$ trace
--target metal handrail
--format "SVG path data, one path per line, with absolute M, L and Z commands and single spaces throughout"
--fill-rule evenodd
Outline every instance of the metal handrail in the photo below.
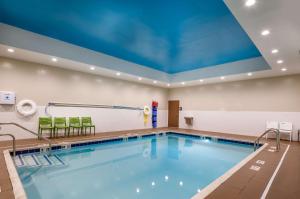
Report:
M 275 133 L 276 137 L 276 150 L 279 151 L 280 147 L 280 133 L 278 129 L 276 129 L 272 128 L 267 130 L 257 138 L 254 143 L 254 151 L 258 148 L 260 139 L 268 133 Z
M 119 106 L 105 105 L 89 104 L 85 104 L 67 103 L 50 102 L 46 105 L 45 110 L 45 114 L 49 116 L 51 116 L 51 114 L 49 114 L 48 109 L 50 106 L 63 107 L 75 107 L 92 108 L 101 108 L 116 109 L 120 109 L 137 110 L 143 110 L 143 108 L 137 107 Z
M 52 144 L 50 140 L 48 138 L 41 136 L 37 133 L 31 130 L 24 127 L 19 124 L 13 122 L 10 122 L 6 123 L 0 123 L 0 125 L 13 125 L 18 127 L 32 134 L 37 136 L 37 137 L 42 139 L 46 141 L 48 143 L 49 147 L 49 152 L 51 153 L 52 148 Z
M 17 156 L 16 155 L 16 147 L 15 140 L 16 140 L 14 135 L 6 133 L 7 134 L 0 134 L 0 136 L 10 136 L 12 138 L 13 146 L 13 157 Z

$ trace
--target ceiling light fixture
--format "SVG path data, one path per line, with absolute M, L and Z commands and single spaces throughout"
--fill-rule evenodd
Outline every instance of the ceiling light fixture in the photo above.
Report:
M 91 70 L 95 70 L 95 67 L 91 66 L 90 69 Z
M 15 50 L 11 48 L 8 48 L 7 51 L 11 53 L 13 53 Z
M 51 59 L 53 62 L 57 62 L 57 58 L 56 57 L 52 57 Z
M 185 85 L 185 82 L 181 82 L 182 85 Z
M 279 52 L 279 50 L 278 49 L 274 49 L 270 52 L 273 54 L 275 54 Z
M 167 87 L 170 87 L 170 84 L 168 82 Z
M 155 84 L 158 82 L 155 80 L 152 82 Z
M 116 75 L 119 76 L 122 74 L 119 72 L 117 72 Z
M 281 71 L 285 72 L 286 70 L 287 72 L 287 68 L 282 68 Z
M 285 61 L 282 60 L 277 60 L 277 64 L 281 64 Z
M 143 79 L 140 77 L 138 77 L 138 80 L 141 81 Z
M 262 36 L 266 36 L 270 34 L 270 31 L 268 30 L 263 30 L 261 33 Z
M 226 78 L 223 76 L 219 78 L 222 80 L 224 80 Z
M 246 75 L 251 76 L 253 75 L 253 74 L 251 72 Z
M 253 6 L 256 2 L 256 0 L 247 0 L 245 3 L 246 6 L 249 7 Z

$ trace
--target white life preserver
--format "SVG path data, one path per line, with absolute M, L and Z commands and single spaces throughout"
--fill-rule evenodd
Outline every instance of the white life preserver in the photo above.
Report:
M 19 113 L 24 116 L 30 116 L 35 114 L 37 110 L 37 107 L 35 102 L 31 100 L 22 100 L 17 104 L 16 108 L 18 112 Z M 29 106 L 31 108 L 27 109 L 24 109 L 25 106 Z
M 148 106 L 144 106 L 144 111 L 143 111 L 145 115 L 149 115 L 150 113 L 150 108 Z

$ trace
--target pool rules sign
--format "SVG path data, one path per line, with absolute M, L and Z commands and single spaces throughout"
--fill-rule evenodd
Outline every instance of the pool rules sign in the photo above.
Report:
M 16 97 L 14 92 L 6 91 L 0 91 L 0 104 L 14 105 L 16 101 Z

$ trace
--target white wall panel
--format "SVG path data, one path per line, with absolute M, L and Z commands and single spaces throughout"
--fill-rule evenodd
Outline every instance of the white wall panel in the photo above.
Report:
M 54 116 L 62 116 L 66 117 L 73 116 L 91 116 L 93 121 L 96 126 L 96 132 L 98 133 L 110 131 L 131 130 L 136 129 L 140 129 L 151 128 L 151 116 L 149 116 L 148 124 L 145 127 L 144 122 L 144 117 L 142 111 L 131 110 L 117 109 L 108 109 L 86 108 L 74 108 L 54 107 L 50 107 L 49 112 Z M 37 132 L 38 120 L 38 116 L 45 116 L 44 106 L 39 106 L 37 114 L 31 117 L 25 118 L 21 116 L 15 111 L 11 109 L 4 111 L 0 113 L 0 122 L 15 122 L 20 124 L 32 130 Z M 4 126 L 0 132 L 1 133 L 11 133 L 15 135 L 19 139 L 30 138 L 35 137 L 30 134 L 23 131 L 15 127 L 9 126 Z M 158 110 L 158 127 L 167 127 L 167 110 Z M 3 137 L 1 140 L 8 139 Z
M 261 134 L 265 131 L 266 121 L 288 121 L 293 123 L 293 130 L 294 128 L 293 137 L 295 141 L 297 137 L 297 130 L 300 129 L 300 112 L 271 112 L 231 111 L 199 111 L 196 110 L 192 111 L 180 111 L 180 121 L 179 128 L 192 128 L 198 130 L 212 131 L 216 132 L 227 133 L 232 133 L 236 134 L 253 136 L 257 136 Z M 184 119 L 185 116 L 190 116 L 194 117 L 194 123 L 192 127 L 186 125 Z

